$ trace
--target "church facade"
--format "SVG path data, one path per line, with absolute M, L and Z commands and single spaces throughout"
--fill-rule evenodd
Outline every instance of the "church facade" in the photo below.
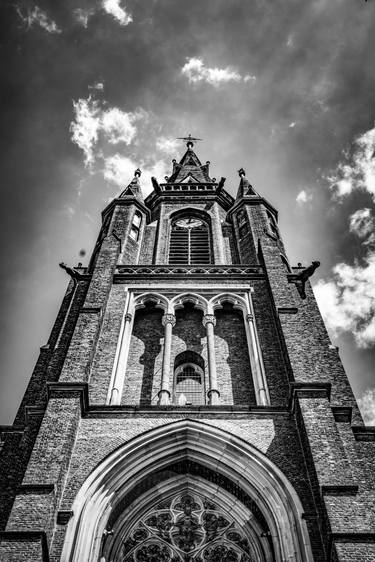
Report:
M 210 174 L 210 163 L 201 164 L 189 136 L 185 154 L 161 183 L 153 177 L 153 192 L 143 200 L 139 169 L 128 186 L 102 213 L 102 227 L 88 267 L 70 268 L 61 263 L 71 279 L 47 344 L 43 346 L 13 426 L 1 427 L 0 490 L 0 560 L 10 562 L 369 562 L 375 560 L 374 428 L 365 427 L 336 349 L 328 336 L 308 280 L 319 264 L 290 266 L 278 227 L 276 209 L 252 187 L 241 168 L 236 200 Z

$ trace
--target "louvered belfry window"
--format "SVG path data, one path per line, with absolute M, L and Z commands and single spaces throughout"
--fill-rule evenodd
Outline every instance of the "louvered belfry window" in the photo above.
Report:
M 207 264 L 211 262 L 210 247 L 210 238 L 209 227 L 207 223 L 200 219 L 195 217 L 188 217 L 175 220 L 172 224 L 170 240 L 169 259 L 169 264 L 188 264 L 192 265 L 203 264 Z

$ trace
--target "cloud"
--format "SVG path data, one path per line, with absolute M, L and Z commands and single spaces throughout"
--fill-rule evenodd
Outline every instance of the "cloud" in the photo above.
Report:
M 71 122 L 70 127 L 70 131 L 72 134 L 72 141 L 82 149 L 85 155 L 85 165 L 89 165 L 93 163 L 94 159 L 94 147 L 98 140 L 98 136 L 100 125 L 100 111 L 99 102 L 90 97 L 86 100 L 81 98 L 77 102 L 73 101 L 73 106 L 75 114 L 75 121 Z
M 179 141 L 177 139 L 173 139 L 165 137 L 161 137 L 157 139 L 156 144 L 157 148 L 163 152 L 170 154 L 172 154 L 177 151 L 180 145 Z
M 33 9 L 29 8 L 26 16 L 23 15 L 19 6 L 17 4 L 15 7 L 18 14 L 24 23 L 26 23 L 28 28 L 30 28 L 35 25 L 39 25 L 40 27 L 44 29 L 48 32 L 54 34 L 59 34 L 62 30 L 57 26 L 56 22 L 49 17 L 46 12 L 42 10 L 37 6 L 35 5 Z
M 103 91 L 104 89 L 104 83 L 102 82 L 97 82 L 93 84 L 88 86 L 88 89 L 91 90 Z
M 137 162 L 133 159 L 119 154 L 116 154 L 105 159 L 105 163 L 103 173 L 105 179 L 115 184 L 121 188 L 126 187 L 131 181 L 134 176 L 135 170 L 139 167 L 142 173 L 140 182 L 142 187 L 143 194 L 146 195 L 151 192 L 152 188 L 151 177 L 154 176 L 158 178 L 164 177 L 166 166 L 167 168 L 165 161 L 159 160 L 151 165 L 147 165 L 142 162 Z
M 302 204 L 301 205 L 306 203 L 312 201 L 313 197 L 313 194 L 308 192 L 305 190 L 301 190 L 296 197 L 296 200 L 298 204 Z
M 103 0 L 102 5 L 105 12 L 113 16 L 121 25 L 125 26 L 133 21 L 131 14 L 127 13 L 125 9 L 120 6 L 120 0 Z
M 77 102 L 73 101 L 73 105 L 75 116 L 75 120 L 70 123 L 70 131 L 72 135 L 72 141 L 76 144 L 83 150 L 85 157 L 85 166 L 91 165 L 94 161 L 96 156 L 95 149 L 99 140 L 99 134 L 101 133 L 106 141 L 111 144 L 117 144 L 122 142 L 128 145 L 131 144 L 135 137 L 137 129 L 134 123 L 141 119 L 146 119 L 147 115 L 145 111 L 139 110 L 135 112 L 125 112 L 116 107 L 104 109 L 98 100 L 94 100 L 90 95 L 88 99 L 79 99 Z M 101 89 L 96 84 L 97 89 Z
M 360 349 L 375 346 L 375 253 L 370 251 L 366 258 L 363 266 L 356 263 L 352 265 L 341 263 L 333 267 L 333 278 L 327 281 L 321 279 L 313 288 L 328 329 L 332 331 L 333 335 L 338 335 L 343 332 L 351 332 L 357 345 Z
M 137 130 L 133 123 L 137 118 L 136 114 L 123 112 L 119 108 L 115 107 L 103 112 L 101 120 L 101 127 L 107 136 L 109 143 L 114 144 L 121 142 L 125 142 L 128 146 L 134 138 Z
M 358 399 L 358 403 L 365 422 L 368 425 L 375 426 L 375 389 L 368 388 L 363 392 L 362 396 Z
M 375 222 L 371 209 L 367 208 L 363 208 L 356 211 L 349 217 L 349 228 L 352 233 L 356 235 L 360 238 L 365 238 L 363 244 L 368 245 L 375 243 Z
M 81 24 L 84 28 L 88 28 L 88 21 L 91 16 L 96 12 L 95 8 L 87 9 L 82 8 L 78 8 L 73 11 L 73 14 L 77 22 Z
M 333 175 L 326 178 L 329 182 L 329 186 L 335 193 L 339 197 L 347 196 L 355 190 L 364 190 L 370 193 L 375 201 L 375 127 L 363 134 L 358 136 L 354 139 L 352 150 L 343 152 L 344 157 L 343 162 L 339 163 Z
M 223 68 L 221 69 L 216 67 L 214 68 L 206 67 L 202 59 L 193 57 L 188 59 L 181 71 L 182 74 L 186 76 L 190 83 L 205 82 L 217 88 L 221 84 L 231 82 L 247 82 L 256 80 L 256 77 L 249 74 L 243 76 L 235 70 L 229 67 Z

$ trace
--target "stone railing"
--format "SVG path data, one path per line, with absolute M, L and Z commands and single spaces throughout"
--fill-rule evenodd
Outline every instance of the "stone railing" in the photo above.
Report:
M 225 265 L 163 265 L 153 265 L 149 266 L 141 265 L 117 265 L 115 275 L 118 276 L 135 276 L 139 277 L 148 276 L 225 276 L 239 277 L 250 276 L 263 276 L 263 268 L 259 266 Z

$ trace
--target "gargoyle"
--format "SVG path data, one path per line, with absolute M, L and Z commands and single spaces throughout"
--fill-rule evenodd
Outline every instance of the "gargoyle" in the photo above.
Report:
M 59 263 L 59 266 L 67 272 L 73 280 L 75 284 L 81 279 L 81 274 L 73 268 L 71 268 L 68 266 L 63 262 Z
M 318 261 L 313 261 L 311 265 L 304 269 L 299 273 L 297 275 L 297 289 L 298 289 L 302 299 L 306 299 L 305 287 L 307 280 L 312 276 L 316 269 L 320 266 L 320 262 Z

